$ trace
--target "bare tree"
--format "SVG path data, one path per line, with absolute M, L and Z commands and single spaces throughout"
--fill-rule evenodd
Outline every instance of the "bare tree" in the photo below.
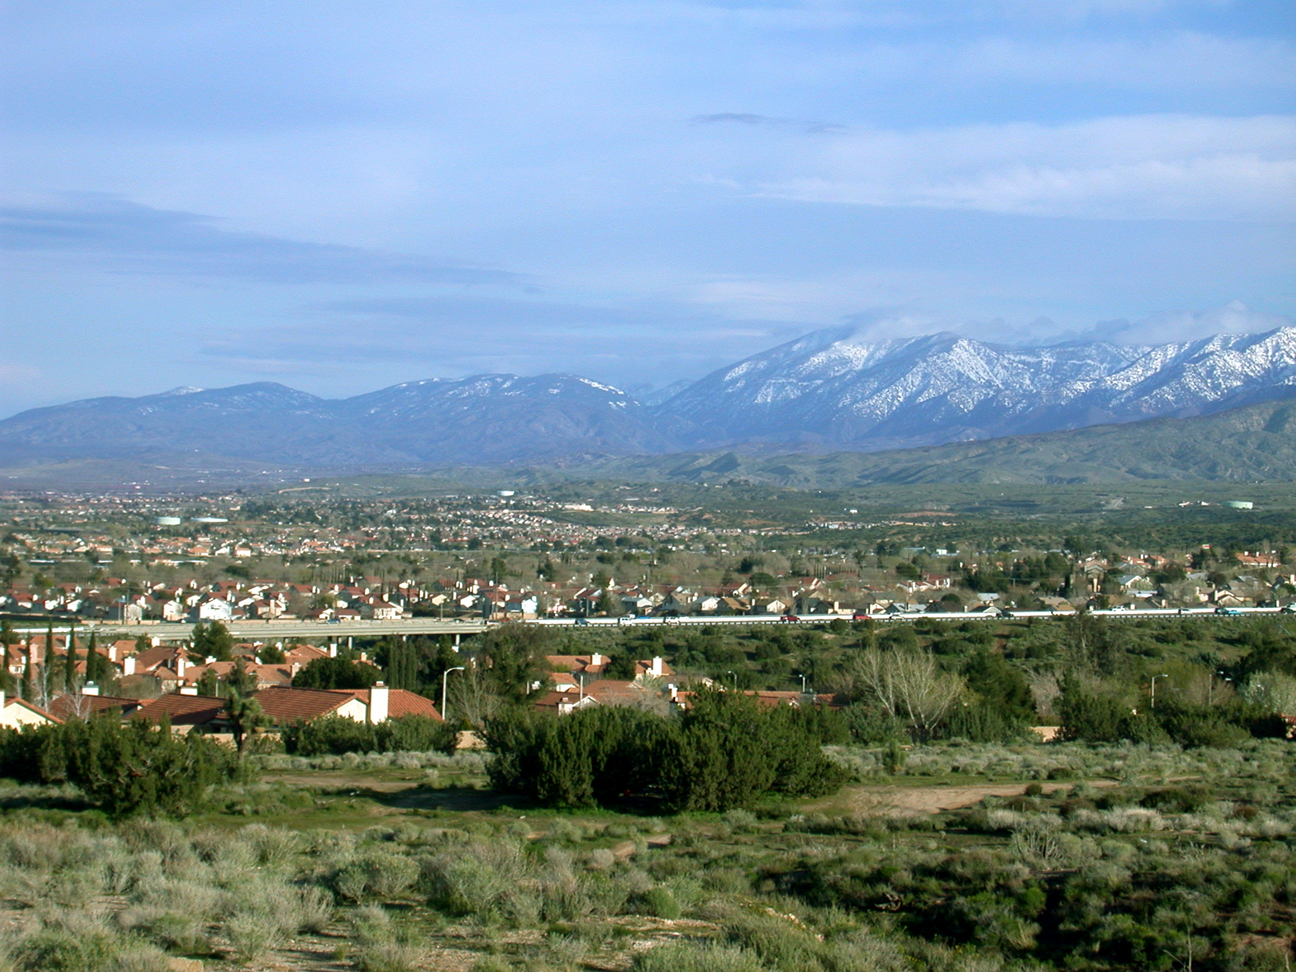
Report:
M 872 649 L 857 654 L 848 669 L 848 674 L 860 699 L 877 703 L 891 715 L 906 722 L 914 735 L 920 739 L 929 738 L 941 721 L 959 701 L 967 689 L 962 676 L 942 671 L 930 652 L 911 649 L 885 652 Z
M 1263 706 L 1273 712 L 1290 716 L 1296 716 L 1296 678 L 1278 672 L 1261 672 L 1251 676 L 1241 690 L 1241 694 L 1246 701 Z
M 462 718 L 475 728 L 480 728 L 502 708 L 505 700 L 493 690 L 494 685 L 481 665 L 471 658 L 466 664 L 466 669 L 450 681 L 447 708 L 458 718 Z

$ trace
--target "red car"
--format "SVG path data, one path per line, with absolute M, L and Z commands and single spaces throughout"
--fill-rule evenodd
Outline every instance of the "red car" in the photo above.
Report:
M 868 620 L 871 616 L 865 611 L 855 611 L 851 619 L 856 621 L 863 620 Z
M 780 617 L 780 621 L 785 622 L 798 622 L 801 620 L 799 616 L 790 613 L 784 615 Z

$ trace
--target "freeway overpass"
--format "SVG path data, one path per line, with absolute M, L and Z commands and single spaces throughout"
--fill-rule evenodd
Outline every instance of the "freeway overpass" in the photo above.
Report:
M 297 620 L 248 620 L 223 622 L 236 641 L 268 642 L 293 638 L 324 642 L 344 641 L 349 638 L 379 638 L 387 636 L 428 635 L 452 635 L 457 645 L 460 636 L 482 633 L 487 629 L 487 622 L 480 620 L 444 620 L 433 618 L 416 618 L 393 621 L 373 621 L 359 620 L 334 623 Z M 167 642 L 186 641 L 192 636 L 193 622 L 129 623 L 103 622 L 86 622 L 76 624 L 77 632 L 84 638 L 93 630 L 102 639 L 136 638 L 141 635 Z M 54 624 L 54 631 L 61 635 L 69 630 L 65 621 Z M 35 633 L 44 632 L 47 626 L 43 624 L 28 629 Z M 15 625 L 15 630 L 23 630 L 23 625 Z
M 325 643 L 361 638 L 419 635 L 451 635 L 458 645 L 460 637 L 482 633 L 497 622 L 462 619 L 417 618 L 388 621 L 364 621 L 324 622 L 296 620 L 244 620 L 224 623 L 237 641 L 268 642 L 285 639 L 304 639 Z M 792 624 L 826 623 L 835 619 L 853 620 L 852 614 L 781 617 L 774 615 L 741 615 L 727 616 L 546 618 L 525 622 L 544 626 L 619 627 Z M 194 623 L 136 623 L 86 622 L 75 625 L 84 638 L 93 630 L 101 639 L 136 638 L 142 634 L 168 643 L 190 639 Z M 1292 605 L 1282 608 L 1271 607 L 1209 608 L 1153 608 L 1137 610 L 1095 610 L 1091 614 L 1114 619 L 1197 616 L 1217 617 L 1295 613 Z M 879 614 L 870 617 L 881 624 L 922 620 L 955 623 L 1013 618 L 1058 618 L 1072 615 L 1047 611 L 1011 611 L 1004 614 L 987 613 Z M 45 632 L 47 621 L 29 625 L 19 622 L 14 625 L 15 631 Z M 66 619 L 54 622 L 54 633 L 63 634 L 69 630 Z

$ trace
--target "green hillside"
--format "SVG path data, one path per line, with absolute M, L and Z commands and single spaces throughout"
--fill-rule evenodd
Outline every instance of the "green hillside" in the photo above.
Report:
M 876 484 L 937 483 L 1059 484 L 1108 483 L 1157 480 L 1284 481 L 1296 479 L 1296 403 L 1291 400 L 1248 406 L 1208 416 L 1091 427 L 1078 430 L 886 452 L 764 455 L 733 452 L 610 459 L 565 466 L 560 475 L 631 480 L 718 481 L 741 479 L 755 483 L 804 488 L 830 488 Z M 554 470 L 536 470 L 536 479 L 552 478 Z

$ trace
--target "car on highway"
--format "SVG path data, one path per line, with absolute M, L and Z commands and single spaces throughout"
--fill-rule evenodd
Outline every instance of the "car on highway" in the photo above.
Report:
M 573 624 L 576 625 L 585 626 L 589 624 L 588 620 L 582 617 L 578 617 L 573 620 Z
M 1235 608 L 1221 606 L 1215 609 L 1215 614 L 1219 615 L 1234 616 L 1240 616 L 1241 612 Z
M 788 613 L 781 616 L 779 620 L 782 622 L 800 622 L 801 618 L 794 614 Z
M 868 620 L 871 616 L 865 611 L 854 611 L 851 619 L 857 621 L 862 620 Z

